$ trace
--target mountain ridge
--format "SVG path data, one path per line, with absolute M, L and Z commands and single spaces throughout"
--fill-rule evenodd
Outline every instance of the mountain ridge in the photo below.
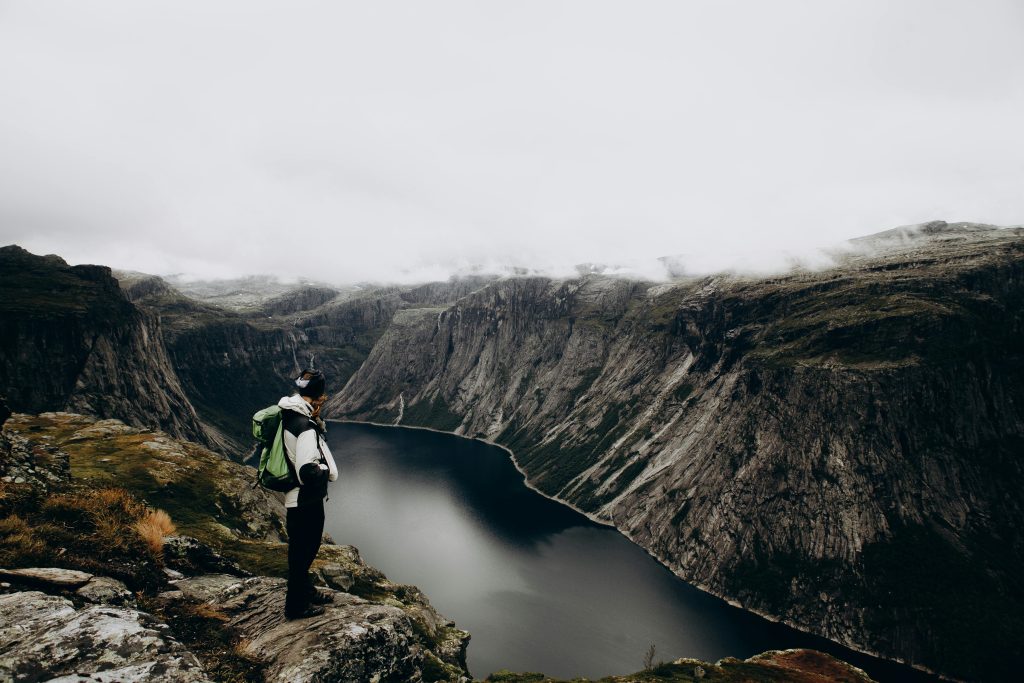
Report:
M 604 278 L 502 281 L 442 311 L 408 312 L 393 323 L 329 409 L 343 418 L 418 425 L 487 439 L 510 448 L 535 487 L 613 524 L 686 579 L 720 596 L 848 645 L 968 678 L 992 665 L 993 652 L 1013 647 L 1021 622 L 1001 600 L 1020 605 L 1011 569 L 1021 557 L 1020 467 L 1014 458 L 1024 443 L 1021 287 L 1024 249 L 1021 230 L 935 225 L 884 253 L 850 254 L 842 267 L 773 278 L 722 275 L 661 287 Z M 918 576 L 903 560 L 919 564 L 928 556 L 941 558 L 939 571 Z
M 197 423 L 170 429 L 199 429 L 239 459 L 250 413 L 287 390 L 296 369 L 312 355 L 340 390 L 328 403 L 329 416 L 428 427 L 486 439 L 511 449 L 533 487 L 615 526 L 688 581 L 749 609 L 851 646 L 963 678 L 1003 675 L 994 653 L 1017 653 L 1022 626 L 1011 606 L 1024 604 L 1011 573 L 1023 557 L 1020 453 L 1024 448 L 1021 407 L 1022 258 L 1024 229 L 935 222 L 868 235 L 827 268 L 764 276 L 731 272 L 659 283 L 593 273 L 560 281 L 540 276 L 495 278 L 345 292 L 284 295 L 283 316 L 254 307 L 238 313 L 189 298 L 163 280 L 133 277 L 113 293 L 109 268 L 67 265 L 59 257 L 28 257 L 57 287 L 39 302 L 20 277 L 27 251 L 0 251 L 13 264 L 3 284 L 10 333 L 0 366 L 1 390 L 23 390 L 48 367 L 43 357 L 18 355 L 36 344 L 32 325 L 81 332 L 81 317 L 91 315 L 82 291 L 101 292 L 98 320 L 147 321 L 138 332 L 99 335 L 103 340 L 87 373 L 78 364 L 96 348 L 76 341 L 48 347 L 52 362 L 65 356 L 87 399 L 127 357 L 139 375 L 162 377 L 147 404 L 71 402 L 68 388 L 51 404 L 137 421 L 140 415 L 175 413 L 173 398 Z

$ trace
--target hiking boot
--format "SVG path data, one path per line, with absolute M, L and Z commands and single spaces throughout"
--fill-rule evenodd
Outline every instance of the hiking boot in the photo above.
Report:
M 334 601 L 334 593 L 314 588 L 309 594 L 309 602 L 315 605 L 321 605 L 332 604 Z
M 321 606 L 309 605 L 302 612 L 296 613 L 291 613 L 287 611 L 285 613 L 286 618 L 290 620 L 308 618 L 321 615 L 325 613 L 325 608 Z

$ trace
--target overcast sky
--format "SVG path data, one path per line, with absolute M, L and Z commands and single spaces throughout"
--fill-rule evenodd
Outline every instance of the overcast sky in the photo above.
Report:
M 1017 0 L 684 1 L 392 2 L 58 2 L 0 2 L 0 241 L 80 261 L 153 272 L 225 277 L 260 272 L 341 282 L 436 277 L 472 265 L 512 264 L 548 268 L 587 262 L 641 263 L 662 255 L 687 254 L 696 268 L 767 265 L 790 253 L 903 224 L 939 219 L 1011 224 L 1024 223 L 1024 2 Z

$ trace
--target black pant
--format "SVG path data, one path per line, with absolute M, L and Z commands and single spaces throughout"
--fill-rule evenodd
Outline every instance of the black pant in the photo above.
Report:
M 289 540 L 288 549 L 288 581 L 285 610 L 287 615 L 299 615 L 308 605 L 312 586 L 308 571 L 320 548 L 324 524 L 324 513 L 323 500 L 287 509 L 286 528 Z

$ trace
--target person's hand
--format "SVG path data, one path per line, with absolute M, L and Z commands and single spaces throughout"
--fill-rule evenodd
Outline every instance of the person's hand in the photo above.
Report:
M 301 469 L 299 473 L 302 481 L 308 484 L 314 484 L 318 485 L 326 483 L 329 477 L 329 468 L 323 464 L 306 463 Z

